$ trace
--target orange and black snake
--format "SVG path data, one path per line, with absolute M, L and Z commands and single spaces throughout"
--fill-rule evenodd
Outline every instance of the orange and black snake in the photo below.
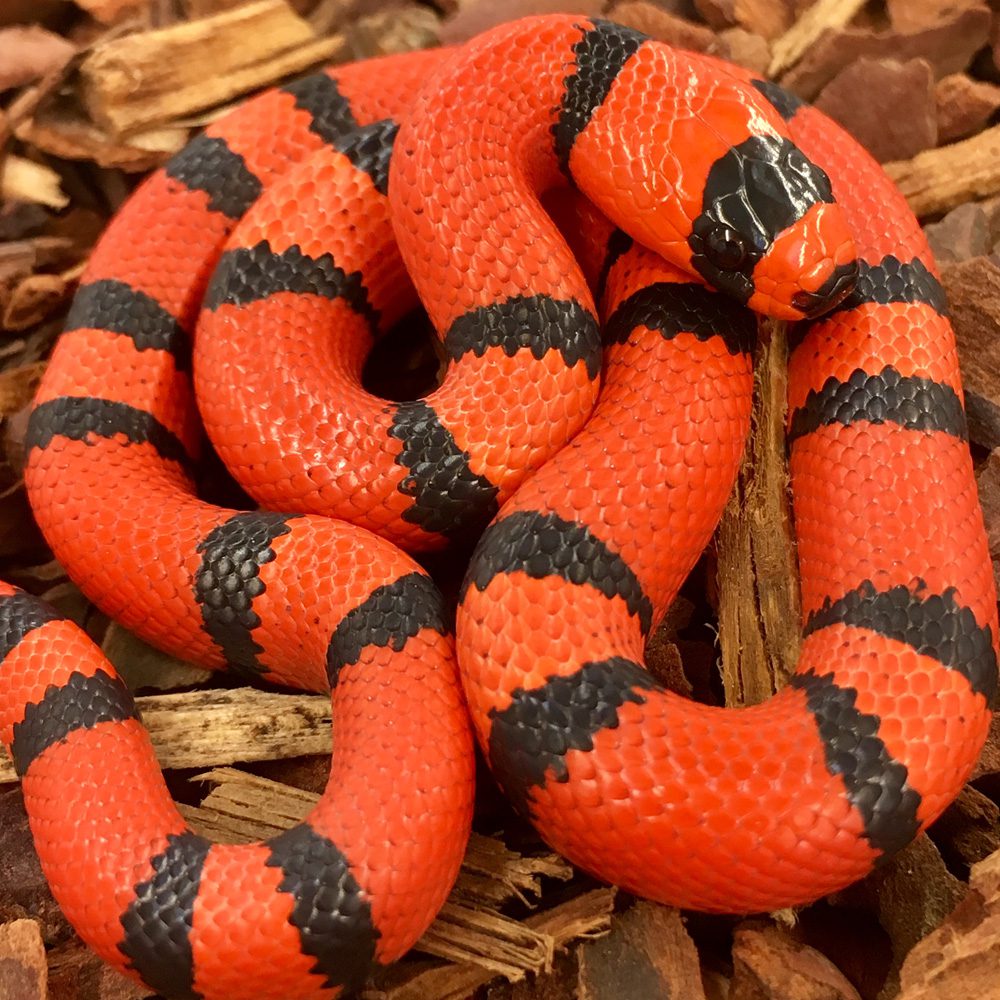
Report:
M 303 823 L 263 844 L 217 846 L 189 829 L 171 801 L 128 689 L 80 630 L 13 586 L 0 590 L 0 733 L 16 761 L 39 858 L 64 913 L 99 955 L 168 997 L 221 1000 L 335 996 L 407 951 L 436 914 L 458 870 L 473 811 L 473 728 L 499 785 L 553 847 L 593 874 L 655 900 L 712 911 L 754 911 L 804 903 L 857 879 L 903 847 L 957 795 L 986 736 L 997 680 L 996 595 L 970 456 L 954 341 L 937 272 L 915 218 L 880 169 L 840 128 L 775 85 L 605 21 L 560 15 L 505 24 L 456 51 L 429 51 L 334 68 L 264 93 L 212 125 L 137 190 L 95 249 L 30 417 L 26 482 L 37 519 L 58 560 L 97 606 L 162 649 L 210 667 L 317 691 L 332 687 L 335 747 L 327 793 Z M 803 323 L 790 360 L 788 434 L 803 613 L 802 655 L 791 683 L 764 705 L 716 709 L 668 693 L 642 666 L 644 641 L 709 539 L 731 488 L 749 424 L 753 318 L 745 308 Z M 437 330 L 448 369 L 439 388 L 424 399 L 389 403 L 364 391 L 360 370 L 373 340 L 416 302 L 413 285 Z M 260 509 L 236 512 L 197 499 L 193 477 L 201 432 L 195 394 L 212 444 Z M 454 623 L 429 577 L 409 554 L 477 538 Z M 538 199 L 570 182 L 590 200 L 571 203 L 564 237 Z

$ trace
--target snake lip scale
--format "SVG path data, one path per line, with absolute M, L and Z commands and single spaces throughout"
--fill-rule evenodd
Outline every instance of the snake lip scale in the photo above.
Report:
M 596 876 L 663 903 L 715 912 L 751 912 L 806 903 L 862 877 L 926 829 L 964 785 L 985 739 L 997 690 L 997 605 L 945 296 L 918 224 L 880 168 L 835 124 L 776 85 L 712 58 L 677 51 L 609 21 L 556 14 L 504 24 L 458 49 L 421 52 L 331 68 L 262 94 L 211 125 L 140 187 L 95 248 L 30 416 L 26 483 L 36 518 L 55 554 L 91 601 L 159 648 L 214 669 L 332 694 L 336 748 L 325 795 L 301 824 L 261 844 L 217 845 L 189 829 L 171 801 L 129 690 L 82 632 L 32 595 L 0 584 L 0 733 L 17 767 L 39 859 L 60 906 L 83 939 L 108 962 L 164 996 L 186 1000 L 278 1000 L 346 995 L 409 949 L 435 917 L 457 874 L 472 819 L 475 738 L 505 794 L 550 845 Z M 800 322 L 789 363 L 787 435 L 803 608 L 801 655 L 792 681 L 767 703 L 735 711 L 693 704 L 664 689 L 642 666 L 644 642 L 710 538 L 735 478 L 750 420 L 754 312 Z M 448 367 L 440 386 L 423 399 L 389 403 L 360 384 L 368 348 L 420 299 L 435 326 Z M 203 422 L 213 447 L 260 509 L 229 511 L 198 499 L 194 486 Z M 454 616 L 413 553 L 474 544 Z

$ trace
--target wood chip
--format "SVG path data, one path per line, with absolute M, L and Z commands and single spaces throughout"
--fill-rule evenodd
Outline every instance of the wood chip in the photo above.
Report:
M 885 994 L 893 995 L 900 967 L 914 945 L 939 926 L 965 894 L 965 885 L 950 872 L 932 841 L 925 834 L 913 842 L 884 867 L 877 870 L 861 882 L 838 894 L 838 899 L 850 905 L 874 910 L 879 922 L 889 936 L 892 949 L 893 963 L 889 970 Z
M 573 13 L 588 17 L 602 14 L 605 6 L 603 0 L 534 0 L 508 0 L 504 3 L 497 3 L 493 0 L 458 0 L 456 13 L 442 24 L 441 39 L 443 44 L 456 44 L 461 43 L 501 23 L 524 16 L 549 13 Z
M 935 24 L 954 12 L 955 8 L 962 5 L 963 0 L 885 0 L 890 21 L 893 27 L 903 31 L 923 28 Z
M 44 945 L 38 922 L 28 919 L 21 919 L 0 925 L 0 996 L 12 1000 L 46 1000 L 48 993 L 48 972 Z
M 1000 323 L 1000 269 L 987 257 L 979 257 L 945 267 L 942 273 L 942 282 L 948 297 L 958 348 L 970 434 L 973 440 L 990 449 L 1000 447 L 1000 344 L 996 332 Z
M 102 651 L 132 691 L 149 688 L 163 691 L 202 684 L 212 676 L 212 672 L 197 667 L 187 662 L 171 656 L 147 644 L 132 632 L 112 621 L 102 643 Z
M 30 25 L 0 29 L 0 91 L 22 86 L 62 69 L 76 53 L 76 46 L 66 39 L 38 25 Z
M 441 22 L 437 14 L 426 7 L 410 4 L 405 7 L 372 14 L 357 21 L 345 29 L 344 35 L 350 49 L 350 58 L 358 60 L 372 58 L 436 46 L 440 43 Z
M 614 5 L 608 15 L 611 19 L 673 46 L 695 51 L 704 52 L 711 50 L 716 45 L 716 36 L 708 28 L 670 13 L 646 0 L 631 0 Z
M 205 19 L 180 24 L 160 30 L 121 36 L 97 44 L 81 65 L 83 99 L 93 119 L 116 135 L 152 127 L 227 101 L 254 88 L 261 87 L 325 61 L 343 60 L 349 53 L 344 37 L 317 38 L 306 21 L 294 14 L 283 0 L 259 0 Z
M 12 201 L 27 201 L 58 209 L 65 208 L 69 203 L 69 199 L 62 189 L 59 175 L 51 168 L 20 156 L 8 155 L 0 161 L 0 198 Z
M 812 100 L 840 69 L 860 57 L 883 58 L 889 53 L 897 60 L 904 61 L 914 58 L 925 58 L 932 66 L 937 78 L 962 71 L 968 66 L 975 53 L 988 42 L 992 13 L 983 3 L 954 7 L 948 18 L 928 27 L 905 32 L 892 30 L 882 31 L 852 27 L 826 31 L 792 68 L 782 77 L 782 84 L 807 100 Z
M 686 1000 L 705 1000 L 697 951 L 685 927 L 679 910 L 640 900 L 626 912 L 613 920 L 610 935 L 581 946 L 578 952 L 579 980 L 576 995 L 580 1000 L 619 1000 L 623 997 L 677 997 Z
M 316 695 L 282 694 L 247 688 L 227 690 L 213 690 L 141 697 L 136 701 L 149 732 L 162 768 L 204 767 L 241 761 L 266 760 L 313 754 L 330 754 L 330 698 Z M 12 765 L 6 757 L 0 760 L 0 782 L 16 781 Z
M 988 217 L 982 206 L 972 201 L 952 210 L 939 222 L 926 226 L 924 231 L 938 266 L 989 254 L 992 243 Z
M 115 24 L 148 12 L 153 0 L 73 0 L 77 5 L 87 11 L 95 20 L 107 25 Z
M 35 362 L 8 369 L 0 372 L 0 419 L 5 419 L 18 411 L 32 400 L 46 366 L 46 362 Z
M 976 80 L 963 73 L 947 75 L 937 83 L 935 90 L 939 138 L 941 145 L 967 136 L 981 129 L 1000 106 L 1000 86 L 980 80 Z
M 909 160 L 886 164 L 885 169 L 907 199 L 912 210 L 919 216 L 937 215 L 973 199 L 984 198 L 1000 192 L 1000 126 L 995 126 L 959 143 L 926 151 Z
M 898 1000 L 985 1000 L 993 994 L 1000 961 L 1000 853 L 992 855 L 973 868 L 968 893 L 942 925 L 913 947 L 903 965 L 900 976 L 901 990 Z
M 929 833 L 941 854 L 952 869 L 962 872 L 1000 850 L 1000 806 L 971 785 L 966 785 L 955 800 L 931 827 Z
M 788 931 L 773 925 L 744 925 L 735 931 L 732 953 L 734 970 L 728 1000 L 861 1000 L 860 995 L 833 962 L 817 950 L 794 939 Z
M 784 34 L 792 26 L 794 10 L 788 0 L 696 0 L 695 6 L 711 27 L 718 31 L 731 27 L 740 27 L 768 39 L 773 39 Z
M 719 55 L 761 76 L 766 75 L 771 57 L 770 45 L 763 37 L 734 26 L 719 33 L 718 40 L 720 46 Z
M 816 0 L 786 32 L 774 41 L 772 48 L 772 59 L 769 69 L 769 75 L 776 77 L 801 58 L 804 53 L 815 43 L 824 32 L 847 25 L 864 5 L 865 0 Z
M 132 134 L 127 141 L 117 140 L 74 109 L 46 106 L 45 110 L 20 122 L 13 130 L 17 138 L 47 153 L 65 159 L 95 162 L 101 167 L 122 169 L 131 172 L 147 171 L 158 166 L 184 146 L 191 132 L 185 127 L 171 127 L 146 130 Z
M 760 339 L 755 364 L 760 391 L 755 394 L 752 434 L 735 488 L 719 527 L 719 624 L 723 679 L 727 704 L 755 704 L 767 699 L 788 679 L 796 664 L 800 639 L 799 591 L 788 494 L 784 417 L 787 397 L 786 332 L 783 324 L 769 323 Z
M 880 162 L 908 159 L 937 144 L 937 118 L 933 76 L 930 64 L 922 58 L 901 62 L 895 60 L 860 58 L 841 71 L 823 90 L 815 102 L 816 107 L 841 124 Z
M 602 888 L 585 893 L 542 913 L 526 918 L 524 925 L 551 938 L 556 951 L 576 940 L 597 937 L 607 933 L 611 924 L 611 914 L 616 890 Z M 467 963 L 418 971 L 403 981 L 379 991 L 378 1000 L 460 1000 L 468 997 L 492 978 L 492 972 L 479 966 Z

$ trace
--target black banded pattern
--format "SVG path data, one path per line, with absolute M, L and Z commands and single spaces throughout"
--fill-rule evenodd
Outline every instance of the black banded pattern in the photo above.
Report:
M 138 350 L 159 350 L 171 354 L 178 371 L 191 371 L 191 339 L 170 313 L 152 297 L 122 281 L 111 279 L 102 279 L 82 286 L 76 291 L 63 332 L 92 328 L 130 337 Z
M 862 260 L 858 261 L 858 277 L 854 290 L 823 318 L 869 303 L 885 304 L 896 303 L 923 303 L 945 318 L 949 313 L 946 294 L 941 284 L 919 258 L 904 263 L 894 256 L 888 254 L 876 265 Z
M 194 139 L 164 165 L 166 174 L 192 190 L 201 191 L 208 195 L 208 206 L 210 210 L 221 213 L 231 219 L 240 219 L 261 194 L 262 186 L 260 181 L 247 165 L 243 157 L 231 150 L 224 139 L 203 134 Z
M 529 816 L 529 794 L 532 787 L 543 786 L 548 776 L 563 783 L 569 779 L 564 757 L 572 750 L 592 751 L 594 737 L 599 731 L 619 726 L 618 710 L 625 703 L 643 704 L 646 699 L 640 692 L 663 690 L 656 680 L 638 664 L 619 656 L 605 660 L 585 663 L 571 675 L 549 677 L 544 686 L 533 690 L 515 689 L 507 709 L 490 711 L 491 724 L 488 753 L 492 770 L 514 807 L 524 816 Z
M 397 488 L 415 501 L 403 514 L 403 519 L 432 533 L 438 533 L 452 539 L 462 539 L 481 529 L 498 511 L 498 488 L 485 477 L 470 469 L 470 454 L 459 447 L 449 430 L 443 426 L 432 408 L 421 400 L 398 402 L 388 434 L 404 444 L 394 461 L 409 471 Z
M 623 599 L 630 614 L 638 616 L 643 632 L 648 633 L 652 623 L 652 605 L 635 574 L 621 556 L 610 549 L 584 525 L 564 520 L 556 514 L 518 511 L 493 524 L 484 532 L 474 553 L 462 589 L 462 597 L 472 584 L 483 592 L 496 575 L 521 571 L 536 579 L 556 575 L 574 585 L 587 585 L 595 588 L 609 598 L 619 597 Z
M 262 648 L 253 638 L 252 633 L 262 622 L 252 607 L 254 599 L 264 592 L 265 586 L 259 575 L 261 567 L 276 558 L 271 543 L 291 530 L 288 522 L 302 515 L 294 515 L 256 511 L 235 514 L 211 532 L 197 547 L 202 559 L 194 580 L 195 599 L 200 607 L 205 629 L 222 652 L 230 668 L 251 679 L 267 671 L 258 658 Z
M 23 720 L 14 725 L 11 752 L 17 773 L 23 776 L 32 762 L 49 747 L 80 729 L 90 729 L 103 722 L 112 722 L 139 718 L 133 699 L 126 685 L 118 678 L 99 670 L 90 676 L 74 671 L 63 686 L 48 685 L 41 702 L 25 705 Z
M 982 695 L 990 706 L 994 704 L 997 692 L 998 670 L 991 628 L 978 626 L 973 610 L 957 603 L 954 589 L 950 589 L 941 594 L 928 593 L 923 582 L 913 589 L 902 585 L 880 591 L 867 579 L 855 590 L 835 600 L 828 600 L 809 616 L 803 631 L 804 637 L 836 623 L 868 629 L 880 635 L 909 645 L 918 653 L 932 658 L 965 677 L 973 691 Z
M 601 308 L 610 271 L 621 257 L 631 249 L 634 244 L 633 238 L 617 227 L 610 235 L 601 268 L 594 289 L 594 297 L 599 309 Z
M 350 159 L 354 166 L 368 175 L 374 186 L 384 197 L 387 193 L 390 160 L 399 125 L 391 119 L 385 119 L 356 130 L 345 137 L 337 146 L 338 150 Z
M 793 413 L 787 437 L 790 444 L 824 426 L 835 424 L 847 426 L 859 422 L 878 424 L 893 423 L 908 429 L 929 432 L 942 432 L 967 441 L 968 434 L 964 408 L 956 392 L 948 385 L 917 376 L 903 376 L 891 365 L 875 375 L 857 368 L 845 383 L 832 376 L 827 379 L 820 391 L 810 390 L 803 405 Z
M 343 298 L 354 312 L 364 317 L 373 333 L 378 328 L 378 313 L 371 304 L 360 272 L 346 272 L 337 265 L 329 252 L 315 258 L 306 255 L 296 244 L 281 252 L 274 252 L 267 241 L 261 241 L 252 247 L 230 250 L 222 255 L 205 296 L 203 308 L 215 311 L 223 305 L 242 306 L 265 299 L 278 292 L 314 295 L 329 299 Z
M 205 860 L 211 846 L 209 841 L 189 831 L 168 835 L 168 848 L 151 859 L 152 877 L 135 886 L 135 898 L 121 918 L 125 936 L 118 946 L 147 986 L 172 1000 L 200 1000 L 202 994 L 193 989 L 194 976 L 192 947 L 190 940 L 194 908 Z
M 760 79 L 750 80 L 751 85 L 765 98 L 786 121 L 790 121 L 802 107 L 807 103 L 790 91 L 771 81 Z
M 573 47 L 576 71 L 567 77 L 558 119 L 552 127 L 556 153 L 562 169 L 568 173 L 570 155 L 577 137 L 586 127 L 594 113 L 607 97 L 616 78 L 629 58 L 636 52 L 647 36 L 635 30 L 605 20 L 591 19 L 592 27 L 584 30 L 581 38 Z
M 327 650 L 327 674 L 331 689 L 336 686 L 341 669 L 358 661 L 363 650 L 368 646 L 389 647 L 399 652 L 408 640 L 425 627 L 444 635 L 448 630 L 442 596 L 430 578 L 415 571 L 392 583 L 378 588 L 360 605 L 344 616 L 333 632 Z
M 57 397 L 40 404 L 32 411 L 25 440 L 26 448 L 46 449 L 57 436 L 92 444 L 91 437 L 111 439 L 120 434 L 125 436 L 130 444 L 151 444 L 162 459 L 176 462 L 188 469 L 194 462 L 177 436 L 151 414 L 121 402 L 105 400 L 92 397 Z
M 340 92 L 338 82 L 325 73 L 319 72 L 295 80 L 280 89 L 294 96 L 294 106 L 310 115 L 309 129 L 327 144 L 336 148 L 345 135 L 359 126 L 348 101 Z
M 596 319 L 590 311 L 577 302 L 556 300 L 546 295 L 514 296 L 493 305 L 475 308 L 455 320 L 447 331 L 444 341 L 445 351 L 451 359 L 456 361 L 469 352 L 481 358 L 489 348 L 498 347 L 509 357 L 513 357 L 522 349 L 530 350 L 533 357 L 540 360 L 550 351 L 558 350 L 569 368 L 582 360 L 591 379 L 597 378 L 601 364 L 601 337 Z
M 343 985 L 350 995 L 364 985 L 375 956 L 375 943 L 380 935 L 374 925 L 370 907 L 342 852 L 330 840 L 303 823 L 271 839 L 268 843 L 271 853 L 265 865 L 282 870 L 283 877 L 277 891 L 291 894 L 295 900 L 290 921 L 299 931 L 302 953 L 317 958 L 311 972 L 325 977 L 324 987 Z
M 0 597 L 0 662 L 8 656 L 27 634 L 51 621 L 63 620 L 63 616 L 52 606 L 25 592 L 18 590 L 8 595 Z
M 620 303 L 605 324 L 604 335 L 606 345 L 624 343 L 636 327 L 641 325 L 658 332 L 667 341 L 682 332 L 691 333 L 703 342 L 718 335 L 731 355 L 750 353 L 758 329 L 755 315 L 728 297 L 715 292 L 700 284 L 659 282 L 640 289 Z
M 909 784 L 907 767 L 893 758 L 878 735 L 880 720 L 878 716 L 863 713 L 856 708 L 857 690 L 838 686 L 831 676 L 807 672 L 793 675 L 789 683 L 794 688 L 804 692 L 809 712 L 813 715 L 824 750 L 828 772 L 842 778 L 851 804 L 861 815 L 864 826 L 863 837 L 887 859 L 909 844 L 919 830 L 917 813 L 921 800 L 919 793 Z

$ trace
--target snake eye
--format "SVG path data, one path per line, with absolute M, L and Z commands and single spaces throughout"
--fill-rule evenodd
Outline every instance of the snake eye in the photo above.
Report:
M 705 242 L 705 255 L 713 266 L 722 271 L 736 271 L 744 264 L 747 254 L 746 246 L 741 236 L 733 229 L 724 226 L 715 228 L 709 233 Z

